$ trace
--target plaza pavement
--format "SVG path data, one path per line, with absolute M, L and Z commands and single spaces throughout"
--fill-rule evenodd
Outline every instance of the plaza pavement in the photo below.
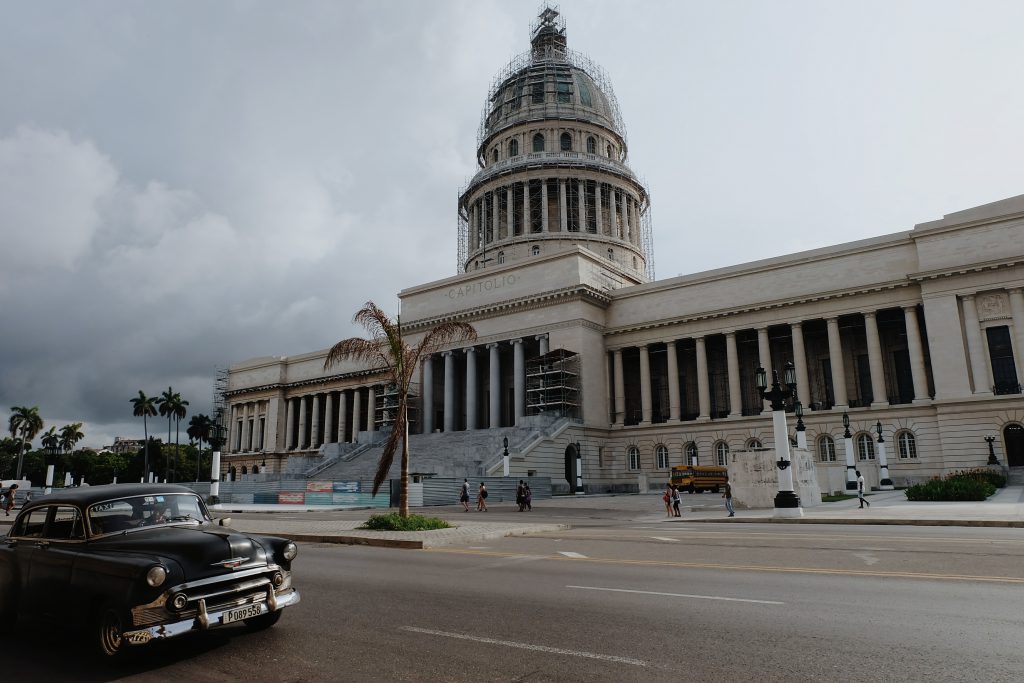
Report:
M 357 529 L 369 515 L 386 511 L 382 509 L 329 509 L 287 505 L 216 505 L 212 511 L 216 517 L 233 516 L 230 526 L 240 531 L 283 536 L 297 541 L 420 548 L 486 541 L 490 539 L 613 522 L 658 523 L 759 523 L 1024 527 L 1024 486 L 1008 486 L 982 502 L 909 502 L 902 491 L 874 492 L 867 497 L 871 507 L 860 509 L 856 498 L 804 508 L 802 518 L 775 517 L 772 509 L 736 509 L 736 517 L 727 518 L 720 494 L 683 494 L 681 518 L 666 517 L 660 494 L 563 496 L 535 501 L 533 512 L 519 513 L 512 501 L 491 501 L 488 513 L 464 512 L 459 505 L 413 509 L 415 513 L 445 518 L 453 528 L 419 532 L 384 532 Z M 5 533 L 14 516 L 0 518 L 0 533 Z

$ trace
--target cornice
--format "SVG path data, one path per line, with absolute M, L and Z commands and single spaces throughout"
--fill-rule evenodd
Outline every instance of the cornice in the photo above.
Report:
M 918 282 L 929 280 L 934 280 L 987 271 L 991 271 L 1014 267 L 1024 263 L 1024 256 L 1017 256 L 1007 259 L 1000 259 L 987 261 L 966 266 L 960 265 L 908 274 L 908 278 L 913 281 Z
M 225 391 L 224 396 L 228 398 L 246 394 L 269 391 L 278 391 L 317 385 L 324 385 L 340 381 L 383 375 L 385 371 L 379 367 L 372 369 L 367 369 L 292 382 L 285 382 L 273 383 Z

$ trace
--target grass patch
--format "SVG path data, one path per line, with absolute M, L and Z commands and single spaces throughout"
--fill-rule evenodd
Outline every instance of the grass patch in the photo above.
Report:
M 826 502 L 836 502 L 858 498 L 854 495 L 842 494 L 836 494 L 834 495 L 822 495 L 821 499 L 823 503 Z
M 403 518 L 395 511 L 394 513 L 380 514 L 373 515 L 359 528 L 369 530 L 394 531 L 422 531 L 438 529 L 451 528 L 450 524 L 443 519 L 413 514 Z

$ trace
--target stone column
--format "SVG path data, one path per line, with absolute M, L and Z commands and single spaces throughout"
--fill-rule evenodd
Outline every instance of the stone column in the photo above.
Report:
M 640 357 L 640 377 L 641 399 L 641 425 L 650 425 L 652 422 L 652 407 L 651 380 L 649 356 L 649 346 L 645 344 L 639 347 Z
M 628 217 L 629 215 L 628 210 L 629 198 L 628 196 L 624 191 L 621 206 L 620 239 L 627 240 L 628 242 L 630 229 Z
M 679 381 L 677 348 L 675 339 L 666 343 L 669 396 L 669 422 L 678 422 L 680 419 L 681 410 L 680 397 L 680 386 Z M 614 211 L 610 213 L 614 217 Z
M 465 389 L 466 409 L 466 430 L 477 430 L 477 397 L 479 388 L 477 384 L 476 349 L 473 347 L 468 347 L 464 349 L 466 356 L 466 385 Z
M 514 234 L 514 197 L 513 186 L 509 185 L 506 189 L 506 234 L 510 239 Z
M 1008 289 L 1008 293 L 1013 320 L 1014 342 L 1015 355 L 1018 383 L 1024 385 L 1024 290 L 1019 287 Z
M 567 197 L 567 190 L 566 185 L 567 181 L 563 179 L 558 179 L 559 193 L 559 197 L 560 229 L 563 233 L 568 231 Z
M 423 414 L 422 419 L 423 429 L 423 433 L 428 434 L 434 432 L 433 385 L 433 365 L 431 356 L 428 356 L 423 359 L 422 372 L 422 404 Z
M 243 412 L 244 416 L 243 423 L 244 442 L 246 451 L 253 451 L 254 421 L 254 404 L 250 402 L 244 405 Z
M 376 412 L 376 385 L 372 385 L 368 388 L 367 411 L 367 432 L 371 433 L 375 432 Z
M 493 233 L 495 239 L 501 239 L 500 230 L 500 214 L 499 195 L 500 189 L 497 188 L 490 193 L 492 206 L 491 217 L 492 235 Z
M 444 360 L 444 423 L 443 427 L 445 432 L 454 432 L 456 428 L 455 387 L 455 359 L 452 351 L 446 351 L 442 353 Z
M 620 238 L 619 231 L 618 216 L 616 200 L 616 191 L 614 187 L 609 187 L 609 211 L 610 233 L 613 238 Z
M 601 183 L 596 181 L 595 186 L 595 230 L 596 234 L 604 234 L 603 225 L 603 220 L 601 202 Z
M 730 417 L 742 416 L 742 402 L 740 374 L 735 332 L 726 332 L 727 364 L 730 405 Z
M 541 217 L 542 233 L 549 233 L 549 218 L 548 213 L 549 209 L 548 190 L 548 183 L 547 179 L 542 179 L 541 184 Z
M 614 349 L 613 354 L 614 396 L 614 424 L 620 426 L 624 425 L 624 408 L 625 404 L 624 385 L 624 375 L 621 349 Z
M 299 414 L 298 437 L 298 441 L 297 448 L 301 450 L 305 448 L 309 443 L 307 436 L 307 414 L 306 401 L 307 397 L 303 396 L 299 398 Z
M 578 190 L 579 229 L 582 234 L 587 231 L 586 209 L 585 198 L 585 192 L 586 184 L 584 180 L 577 180 Z
M 334 441 L 335 431 L 333 392 L 327 392 L 325 395 L 325 414 L 324 443 L 330 443 Z
M 770 352 L 770 347 L 767 327 L 757 328 L 759 361 L 760 366 L 765 369 L 770 387 L 773 376 L 772 372 L 773 370 Z M 762 412 L 765 413 L 771 412 L 770 402 L 763 400 Z
M 846 386 L 845 368 L 837 317 L 826 318 L 830 363 L 835 403 L 834 410 L 845 410 L 848 406 L 848 396 Z
M 857 492 L 857 482 L 854 447 L 852 436 L 848 429 L 844 434 L 844 446 L 846 466 L 846 488 L 847 492 Z
M 295 401 L 294 398 L 288 398 L 286 405 L 286 439 L 285 450 L 290 450 L 294 448 L 295 440 L 294 406 Z
M 889 405 L 884 378 L 884 371 L 881 347 L 875 312 L 864 312 L 865 327 L 869 361 L 869 366 L 873 399 L 871 404 L 871 408 L 882 408 Z
M 311 419 L 311 433 L 310 444 L 312 448 L 317 448 L 320 444 L 320 416 L 319 412 L 320 402 L 320 394 L 315 394 L 312 396 Z
M 791 334 L 795 373 L 797 382 L 797 394 L 799 399 L 806 409 L 811 399 L 810 392 L 805 348 L 801 322 L 791 323 Z
M 535 339 L 539 342 L 539 354 L 543 356 L 549 353 L 549 335 L 547 334 L 536 335 Z
M 973 380 L 974 394 L 986 395 L 991 394 L 991 383 L 984 355 L 985 346 L 982 338 L 975 300 L 975 295 L 962 296 L 964 315 L 964 325 L 967 339 L 969 358 Z
M 699 405 L 699 410 L 698 421 L 706 421 L 710 419 L 710 394 L 706 348 L 705 337 L 699 337 L 695 339 L 696 347 L 697 378 Z
M 524 416 L 526 411 L 525 352 L 523 340 L 521 338 L 512 340 L 514 355 L 514 401 L 515 405 L 514 409 L 514 413 L 517 423 L 519 419 Z
M 528 180 L 522 183 L 523 187 L 523 219 L 522 234 L 526 235 L 532 232 L 532 222 L 530 212 L 530 184 Z
M 471 229 L 476 234 L 478 247 L 486 242 L 486 236 L 484 235 L 480 225 L 479 216 L 479 206 L 478 202 L 474 202 L 472 207 L 471 216 Z
M 362 403 L 361 388 L 358 387 L 353 390 L 353 425 L 352 429 L 353 433 L 352 443 L 358 443 L 358 434 L 362 429 Z
M 347 392 L 342 389 L 339 393 L 339 414 L 337 440 L 340 443 L 346 443 L 346 436 L 348 419 L 347 410 Z
M 914 391 L 913 402 L 923 402 L 929 399 L 922 341 L 917 316 L 917 305 L 903 306 L 909 357 Z
M 494 429 L 501 426 L 501 396 L 500 379 L 501 375 L 500 370 L 500 350 L 497 343 L 491 343 L 486 347 L 489 351 L 489 421 L 488 428 Z

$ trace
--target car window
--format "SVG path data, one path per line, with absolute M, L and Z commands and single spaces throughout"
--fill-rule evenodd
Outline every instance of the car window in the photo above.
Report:
M 33 510 L 26 515 L 23 515 L 19 521 L 17 527 L 11 535 L 19 537 L 42 537 L 45 526 L 46 518 L 50 508 L 48 507 L 41 507 Z
M 151 495 L 134 496 L 97 503 L 88 509 L 89 522 L 94 535 L 117 532 L 165 524 L 202 522 L 209 519 L 200 498 L 193 494 L 157 494 Z
M 77 508 L 69 506 L 58 506 L 45 533 L 45 538 L 56 540 L 80 540 L 84 538 L 84 530 L 81 516 Z

